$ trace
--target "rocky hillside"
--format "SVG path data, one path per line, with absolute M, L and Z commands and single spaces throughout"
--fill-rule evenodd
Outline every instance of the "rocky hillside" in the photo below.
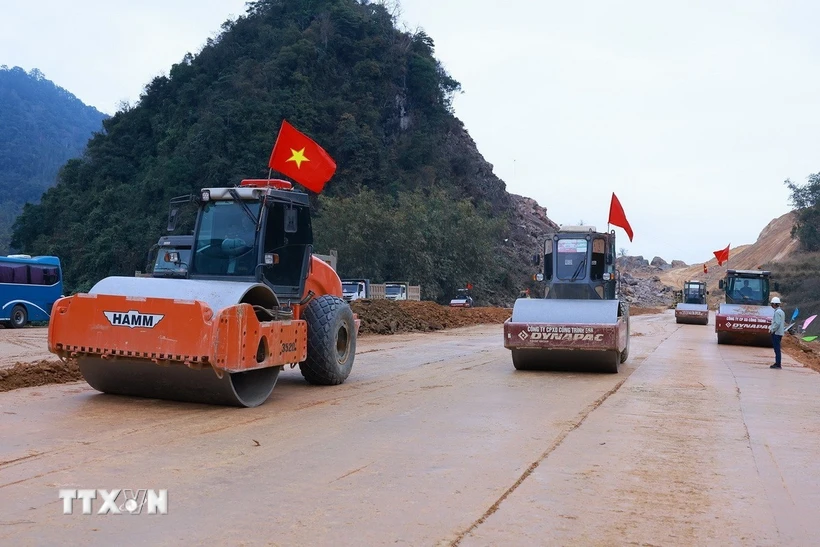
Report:
M 773 220 L 762 230 L 754 243 L 730 248 L 730 257 L 728 265 L 718 266 L 717 260 L 713 257 L 706 262 L 708 273 L 704 275 L 702 263 L 683 268 L 668 269 L 659 276 L 664 283 L 678 288 L 687 279 L 696 279 L 705 280 L 710 287 L 717 287 L 718 280 L 723 277 L 727 268 L 740 269 L 759 269 L 768 263 L 780 261 L 797 251 L 799 246 L 799 240 L 791 238 L 791 230 L 795 220 L 795 214 L 791 212 Z
M 342 274 L 375 280 L 402 279 L 421 285 L 423 298 L 446 302 L 468 282 L 476 287 L 477 304 L 502 304 L 514 298 L 531 272 L 525 258 L 536 250 L 535 238 L 547 221 L 536 205 L 509 194 L 452 110 L 452 97 L 462 88 L 435 57 L 434 39 L 421 31 L 402 31 L 384 4 L 347 0 L 261 0 L 248 3 L 248 13 L 223 25 L 221 34 L 147 84 L 138 104 L 116 113 L 90 142 L 83 157 L 65 164 L 58 184 L 19 217 L 12 241 L 23 252 L 62 256 L 68 291 L 86 290 L 100 278 L 140 270 L 147 250 L 165 230 L 168 199 L 207 186 L 233 186 L 243 179 L 268 176 L 267 159 L 283 118 L 321 144 L 339 167 L 321 197 L 313 200 L 317 251 L 337 250 Z
M 738 269 L 761 269 L 767 264 L 779 262 L 793 255 L 798 250 L 799 242 L 791 237 L 791 231 L 796 215 L 792 212 L 773 220 L 763 229 L 754 243 L 730 248 L 730 259 L 728 264 L 719 267 L 714 256 L 706 262 L 707 274 L 703 273 L 703 263 L 687 265 L 679 261 L 674 261 L 670 264 L 660 257 L 655 257 L 650 261 L 641 257 L 622 257 L 617 260 L 623 279 L 622 291 L 628 301 L 639 303 L 646 306 L 671 305 L 673 298 L 673 291 L 681 289 L 684 281 L 694 279 L 706 281 L 710 292 L 710 303 L 715 304 L 721 299 L 722 293 L 718 288 L 718 282 L 725 274 L 727 267 Z

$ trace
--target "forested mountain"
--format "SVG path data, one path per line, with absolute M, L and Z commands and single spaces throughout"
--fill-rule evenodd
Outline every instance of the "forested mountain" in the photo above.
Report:
M 58 170 L 69 159 L 80 155 L 93 132 L 100 130 L 104 114 L 84 104 L 72 94 L 50 81 L 36 68 L 28 72 L 19 67 L 9 68 L 4 65 L 0 67 L 0 254 L 7 254 L 13 220 L 21 211 L 25 202 L 37 202 L 45 190 L 56 183 Z
M 47 192 L 41 204 L 28 206 L 15 225 L 13 244 L 28 252 L 61 255 L 69 289 L 85 289 L 108 274 L 131 274 L 142 267 L 147 249 L 164 233 L 169 198 L 208 186 L 234 185 L 244 178 L 267 177 L 267 160 L 282 118 L 287 120 L 321 144 L 337 162 L 338 170 L 321 197 L 315 199 L 317 252 L 338 249 L 340 274 L 366 276 L 376 281 L 403 279 L 422 284 L 423 297 L 447 301 L 457 287 L 472 282 L 481 301 L 510 301 L 529 272 L 522 258 L 532 252 L 533 219 L 547 218 L 535 211 L 520 212 L 451 109 L 451 99 L 461 88 L 434 57 L 434 40 L 422 32 L 408 33 L 397 30 L 394 19 L 383 5 L 346 0 L 263 0 L 249 3 L 246 15 L 224 24 L 220 35 L 195 55 L 189 55 L 147 85 L 138 103 L 104 121 L 104 131 L 92 138 L 83 157 L 69 161 L 61 172 L 59 184 Z

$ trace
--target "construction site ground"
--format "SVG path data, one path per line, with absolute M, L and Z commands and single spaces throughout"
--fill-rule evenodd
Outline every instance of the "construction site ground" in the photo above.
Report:
M 100 544 L 361 545 L 814 545 L 820 535 L 820 457 L 820 374 L 785 355 L 783 370 L 771 370 L 772 349 L 717 345 L 713 326 L 677 325 L 672 310 L 644 314 L 633 313 L 630 358 L 618 374 L 515 371 L 498 324 L 360 338 L 354 370 L 344 385 L 322 388 L 305 384 L 297 368 L 284 371 L 270 400 L 258 408 L 241 409 L 102 395 L 80 380 L 0 392 L 0 545 Z M 82 515 L 80 502 L 65 516 L 59 488 L 168 489 L 167 515 Z M 31 362 L 44 358 L 45 328 L 0 332 L 0 347 L 20 347 L 11 339 L 23 333 L 32 344 Z M 790 344 L 795 355 L 806 354 L 805 348 Z

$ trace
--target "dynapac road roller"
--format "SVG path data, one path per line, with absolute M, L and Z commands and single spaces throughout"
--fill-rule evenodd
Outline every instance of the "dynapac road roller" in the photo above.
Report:
M 742 270 L 728 269 L 725 278 L 719 281 L 719 287 L 725 291 L 725 303 L 720 304 L 715 320 L 715 328 L 718 344 L 732 344 L 771 347 L 772 342 L 769 330 L 774 311 L 769 305 L 770 287 L 770 272 L 761 270 Z
M 708 293 L 705 282 L 693 280 L 684 281 L 684 286 L 681 296 L 682 301 L 676 305 L 675 313 L 676 323 L 683 324 L 691 324 L 708 325 L 709 315 L 708 306 L 706 300 Z
M 599 233 L 593 226 L 566 226 L 546 239 L 544 248 L 543 271 L 535 277 L 546 284 L 544 298 L 518 298 L 514 305 L 512 316 L 504 325 L 504 345 L 511 351 L 514 368 L 521 370 L 541 369 L 592 370 L 617 373 L 619 364 L 627 360 L 629 348 L 629 305 L 618 297 L 618 277 L 615 265 L 615 232 Z M 540 264 L 540 254 L 533 258 L 536 265 Z
M 289 182 L 278 180 L 245 180 L 236 188 L 203 188 L 198 196 L 191 197 L 198 210 L 189 264 L 181 262 L 179 253 L 169 252 L 165 260 L 187 269 L 187 278 L 107 277 L 96 284 L 89 293 L 70 296 L 56 301 L 48 335 L 49 350 L 63 358 L 76 358 L 83 376 L 92 387 L 105 393 L 248 407 L 258 406 L 270 396 L 282 368 L 299 364 L 302 375 L 311 384 L 332 385 L 344 382 L 353 367 L 359 323 L 342 297 L 341 281 L 331 266 L 311 255 L 313 239 L 308 195 L 294 190 Z M 177 208 L 170 211 L 169 230 L 174 226 Z

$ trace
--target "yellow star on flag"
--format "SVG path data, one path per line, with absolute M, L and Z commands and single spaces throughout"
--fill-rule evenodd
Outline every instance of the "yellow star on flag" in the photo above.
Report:
M 291 149 L 292 155 L 286 162 L 295 162 L 298 168 L 300 168 L 302 162 L 307 162 L 311 160 L 304 156 L 305 147 L 298 151 Z

